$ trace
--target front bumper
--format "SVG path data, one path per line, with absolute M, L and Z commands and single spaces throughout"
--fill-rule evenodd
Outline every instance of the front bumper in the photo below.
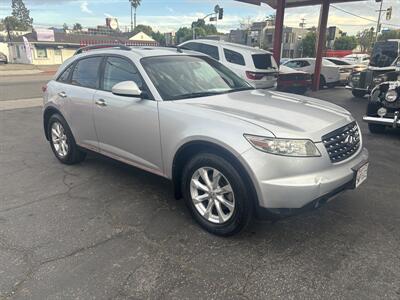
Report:
M 315 143 L 321 153 L 321 157 L 304 158 L 298 157 L 287 157 L 269 154 L 263 152 L 253 148 L 242 154 L 243 159 L 245 160 L 249 167 L 252 179 L 257 193 L 259 210 L 267 210 L 271 212 L 300 209 L 306 207 L 317 200 L 318 204 L 323 199 L 328 199 L 342 191 L 350 188 L 350 184 L 354 179 L 354 173 L 353 169 L 361 164 L 368 162 L 368 151 L 364 148 L 360 148 L 357 153 L 350 158 L 339 163 L 332 163 L 324 146 L 322 143 Z
M 365 116 L 363 118 L 364 121 L 368 123 L 383 125 L 387 126 L 391 126 L 394 128 L 400 127 L 400 115 L 398 111 L 396 114 L 395 112 L 394 118 L 377 117 Z

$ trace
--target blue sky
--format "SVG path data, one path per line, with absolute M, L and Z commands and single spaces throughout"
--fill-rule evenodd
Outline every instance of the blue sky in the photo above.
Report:
M 261 7 L 245 4 L 231 0 L 163 0 L 142 0 L 142 4 L 138 10 L 138 24 L 145 24 L 163 32 L 175 30 L 182 26 L 189 26 L 191 22 L 213 10 L 213 7 L 217 4 L 224 8 L 225 12 L 224 20 L 218 23 L 218 30 L 226 32 L 230 29 L 239 28 L 241 23 L 246 23 L 250 21 L 258 21 L 263 19 L 274 11 L 268 6 L 263 4 Z M 122 27 L 129 26 L 130 20 L 129 0 L 23 0 L 30 10 L 36 26 L 60 26 L 64 23 L 71 24 L 79 22 L 85 27 L 104 24 L 106 15 L 118 18 Z M 355 33 L 365 27 L 375 26 L 374 22 L 354 17 L 331 7 L 329 19 L 329 25 L 334 25 L 351 34 Z M 285 26 L 297 26 L 303 16 L 308 26 L 317 25 L 319 6 L 311 6 L 304 8 L 288 9 L 285 18 Z M 349 4 L 335 4 L 335 6 L 372 20 L 376 20 L 377 16 L 376 10 L 380 6 L 373 0 Z M 385 0 L 384 9 L 392 5 L 394 9 L 392 20 L 388 22 L 400 26 L 400 9 L 395 9 L 399 4 L 400 0 Z M 0 19 L 11 13 L 11 0 L 0 0 Z

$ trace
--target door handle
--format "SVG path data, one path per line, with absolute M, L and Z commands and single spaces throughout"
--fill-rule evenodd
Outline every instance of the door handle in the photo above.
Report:
M 106 101 L 103 99 L 99 99 L 95 101 L 95 104 L 99 106 L 103 107 L 107 106 Z
M 62 98 L 66 98 L 67 96 L 68 95 L 64 92 L 59 92 L 58 95 Z

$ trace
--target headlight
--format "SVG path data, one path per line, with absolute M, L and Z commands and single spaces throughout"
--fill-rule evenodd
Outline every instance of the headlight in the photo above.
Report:
M 247 140 L 257 149 L 268 153 L 285 156 L 304 157 L 316 157 L 321 156 L 320 152 L 312 141 L 308 140 L 296 140 L 272 138 L 258 136 L 248 135 L 244 135 Z
M 386 81 L 386 77 L 382 76 L 378 76 L 380 77 L 375 77 L 373 80 L 373 82 L 377 85 L 385 81 Z
M 388 90 L 385 96 L 385 100 L 388 102 L 395 102 L 398 96 L 398 92 L 397 94 L 396 90 L 392 89 L 390 90 Z

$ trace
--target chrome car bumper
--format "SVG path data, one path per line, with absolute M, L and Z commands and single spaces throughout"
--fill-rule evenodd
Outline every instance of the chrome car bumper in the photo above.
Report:
M 350 86 L 351 85 L 347 85 L 346 84 L 345 89 L 352 90 L 358 90 L 367 92 L 370 90 L 368 89 L 362 88 L 358 88 Z
M 277 211 L 301 209 L 321 200 L 327 201 L 338 193 L 344 190 L 353 188 L 353 183 L 355 176 L 355 168 L 368 162 L 368 151 L 364 148 L 360 148 L 357 153 L 348 159 L 339 163 L 332 163 L 324 146 L 322 143 L 316 143 L 322 157 L 305 158 L 295 157 L 287 157 L 268 154 L 255 149 L 251 149 L 241 155 L 248 165 L 253 173 L 251 175 L 257 192 L 258 198 L 259 209 L 266 209 L 272 212 Z
M 363 121 L 370 123 L 382 125 L 391 126 L 394 128 L 400 127 L 400 116 L 398 112 L 397 114 L 395 114 L 394 118 L 387 118 L 375 117 L 365 116 L 363 117 Z

